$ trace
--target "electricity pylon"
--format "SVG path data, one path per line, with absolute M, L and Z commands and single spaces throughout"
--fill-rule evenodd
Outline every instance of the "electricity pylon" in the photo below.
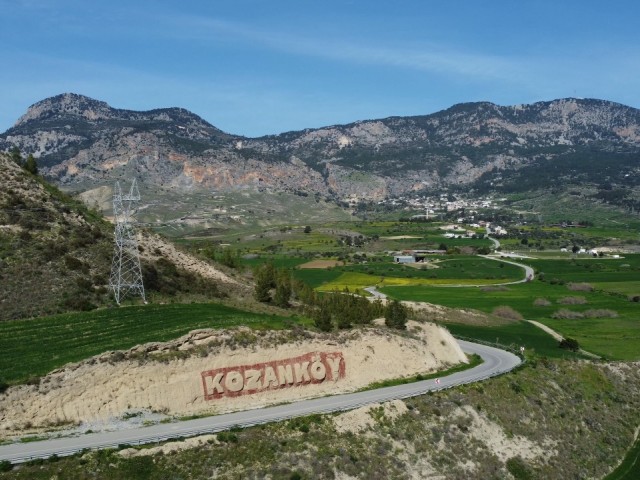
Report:
M 113 197 L 113 209 L 115 225 L 115 241 L 110 280 L 109 284 L 114 293 L 116 303 L 120 305 L 121 300 L 128 295 L 139 295 L 146 302 L 141 269 L 140 265 L 136 235 L 133 223 L 133 216 L 136 210 L 136 205 L 140 198 L 140 194 L 134 177 L 128 194 L 123 194 L 119 182 L 116 182 Z

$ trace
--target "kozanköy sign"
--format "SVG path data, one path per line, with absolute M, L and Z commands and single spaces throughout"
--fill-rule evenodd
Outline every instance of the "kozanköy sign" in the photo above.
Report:
M 225 397 L 232 397 L 251 394 L 267 390 L 273 390 L 320 383 L 328 381 L 336 381 L 345 376 L 345 362 L 342 352 L 311 352 L 298 357 L 261 363 L 231 367 L 224 367 L 201 372 L 205 400 L 214 400 Z

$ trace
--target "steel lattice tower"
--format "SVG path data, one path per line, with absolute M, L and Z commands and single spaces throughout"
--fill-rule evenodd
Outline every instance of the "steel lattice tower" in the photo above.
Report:
M 133 220 L 137 202 L 141 199 L 135 177 L 128 194 L 123 194 L 119 182 L 116 182 L 113 197 L 113 209 L 115 225 L 115 237 L 114 254 L 112 262 L 110 281 L 109 285 L 113 290 L 115 299 L 118 305 L 126 295 L 139 295 L 146 302 L 136 236 Z

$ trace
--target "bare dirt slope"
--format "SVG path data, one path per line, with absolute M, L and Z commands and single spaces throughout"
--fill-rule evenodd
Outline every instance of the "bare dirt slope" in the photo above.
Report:
M 467 360 L 456 341 L 444 328 L 435 325 L 411 322 L 408 332 L 398 333 L 385 328 L 369 328 L 333 334 L 278 332 L 257 332 L 246 329 L 224 331 L 206 330 L 195 331 L 169 344 L 147 344 L 125 352 L 110 352 L 54 372 L 43 378 L 39 385 L 23 385 L 10 388 L 0 399 L 0 438 L 66 423 L 88 423 L 111 418 L 118 418 L 143 409 L 178 416 L 217 413 L 260 407 L 300 399 L 354 391 L 375 382 L 439 370 Z

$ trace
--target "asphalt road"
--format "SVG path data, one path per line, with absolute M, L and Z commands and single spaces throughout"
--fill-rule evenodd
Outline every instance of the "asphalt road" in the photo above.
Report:
M 131 429 L 97 433 L 26 443 L 19 443 L 0 446 L 0 460 L 7 460 L 13 463 L 19 463 L 38 458 L 47 458 L 55 454 L 59 456 L 71 455 L 85 449 L 94 449 L 114 447 L 124 444 L 133 445 L 158 442 L 174 438 L 192 436 L 226 430 L 235 427 L 244 427 L 288 419 L 318 413 L 327 413 L 347 410 L 373 403 L 412 397 L 431 391 L 440 390 L 463 384 L 480 381 L 509 371 L 522 362 L 516 355 L 491 347 L 463 341 L 458 341 L 465 352 L 480 355 L 484 361 L 481 365 L 465 371 L 459 372 L 440 378 L 438 382 L 433 379 L 409 384 L 301 401 L 289 404 L 214 416 L 198 419 Z

